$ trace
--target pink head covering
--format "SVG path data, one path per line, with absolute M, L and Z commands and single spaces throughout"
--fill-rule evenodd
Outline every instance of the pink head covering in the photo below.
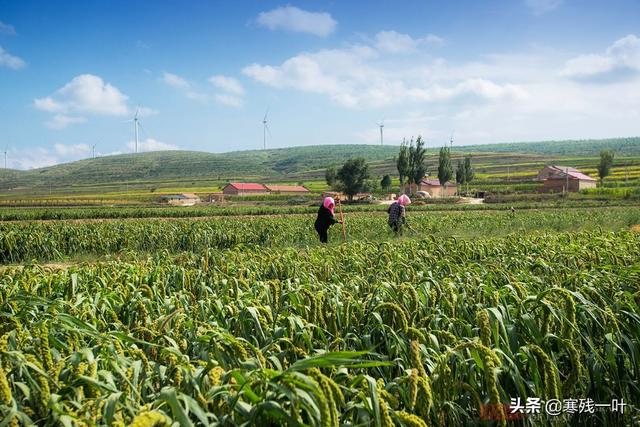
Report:
M 333 214 L 334 212 L 335 202 L 333 198 L 331 197 L 326 197 L 323 202 L 323 206 L 328 209 Z
M 409 197 L 408 196 L 403 194 L 399 197 L 398 197 L 397 201 L 400 205 L 405 206 L 411 203 L 411 201 Z

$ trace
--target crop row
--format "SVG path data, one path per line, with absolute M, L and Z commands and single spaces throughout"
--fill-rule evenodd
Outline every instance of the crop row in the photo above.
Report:
M 559 417 L 556 424 L 630 425 L 638 421 L 640 346 L 640 263 L 640 235 L 628 232 L 610 233 L 596 232 L 524 235 L 471 242 L 452 238 L 388 242 L 353 242 L 335 247 L 264 249 L 238 247 L 173 257 L 162 253 L 133 263 L 111 261 L 59 270 L 38 266 L 9 267 L 0 278 L 0 422 L 45 425 L 169 425 L 171 419 L 185 426 L 279 424 L 323 426 L 354 425 L 407 426 L 480 424 L 481 408 L 491 404 L 498 419 L 506 417 L 502 404 L 514 397 L 551 399 L 590 398 L 599 403 L 621 398 L 629 404 L 624 415 L 607 412 Z M 525 417 L 523 425 L 536 425 L 540 419 Z
M 172 253 L 203 251 L 209 249 L 222 249 L 242 245 L 279 246 L 303 246 L 317 244 L 317 237 L 313 227 L 314 215 L 290 215 L 267 217 L 225 217 L 201 219 L 175 219 L 119 220 L 76 222 L 61 221 L 0 223 L 0 259 L 2 263 L 57 260 L 86 255 L 103 255 L 127 252 L 145 252 L 168 251 Z M 409 234 L 415 236 L 442 236 L 453 235 L 475 237 L 550 230 L 557 231 L 601 228 L 608 230 L 625 229 L 640 222 L 640 210 L 633 207 L 619 208 L 506 212 L 502 211 L 453 212 L 416 212 L 408 218 L 415 231 Z M 386 216 L 382 213 L 350 214 L 347 219 L 347 233 L 350 240 L 368 239 L 373 240 L 388 239 L 392 237 L 386 223 Z M 331 227 L 330 240 L 336 242 L 341 240 L 340 227 Z

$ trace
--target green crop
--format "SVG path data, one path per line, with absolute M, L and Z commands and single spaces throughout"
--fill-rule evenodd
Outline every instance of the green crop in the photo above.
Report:
M 114 239 L 148 239 L 158 248 L 170 242 L 183 246 L 172 226 L 198 243 L 192 253 L 167 250 L 132 261 L 91 262 L 62 269 L 36 265 L 5 267 L 0 278 L 0 420 L 7 425 L 171 425 L 236 425 L 275 424 L 325 426 L 349 425 L 404 426 L 479 424 L 480 404 L 507 403 L 511 397 L 592 398 L 599 403 L 622 397 L 629 405 L 623 418 L 603 411 L 581 421 L 591 425 L 624 425 L 637 421 L 640 344 L 640 263 L 640 234 L 623 231 L 541 232 L 486 239 L 426 238 L 418 240 L 356 241 L 330 247 L 246 247 L 230 237 L 239 230 L 257 239 L 263 231 L 261 222 L 216 224 L 207 222 L 120 223 L 68 224 L 34 229 L 53 231 L 33 248 L 57 244 L 57 227 L 75 227 L 79 236 L 66 244 L 93 245 L 119 230 Z M 493 234 L 508 217 L 470 218 L 461 215 L 435 223 L 427 216 L 416 221 L 423 227 L 469 221 L 468 227 L 489 227 Z M 270 224 L 290 224 L 286 232 L 276 230 L 267 238 L 303 238 L 303 224 L 272 218 Z M 531 228 L 553 229 L 556 218 L 530 216 Z M 366 234 L 367 221 L 354 222 L 352 232 Z M 208 249 L 207 230 L 220 242 L 230 242 Z M 570 424 L 571 418 L 563 415 L 557 424 Z M 523 423 L 536 426 L 539 420 L 527 419 Z

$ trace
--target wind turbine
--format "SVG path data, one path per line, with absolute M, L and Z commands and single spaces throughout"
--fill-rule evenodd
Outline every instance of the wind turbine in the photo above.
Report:
M 3 153 L 4 153 L 4 169 L 7 169 L 7 158 L 8 146 L 5 146 L 5 149 Z
M 138 142 L 139 144 L 138 137 L 138 128 L 140 125 L 138 117 L 139 109 L 140 108 L 137 108 L 133 119 L 125 122 L 129 123 L 127 122 L 133 122 L 134 124 L 135 144 L 135 153 L 139 152 L 138 151 Z
M 92 158 L 95 159 L 95 150 L 96 144 L 93 144 L 92 147 Z
M 384 123 L 384 119 L 381 119 L 383 120 L 379 123 L 377 123 L 380 129 L 380 145 L 383 145 L 383 133 Z
M 452 131 L 450 138 L 450 150 L 451 150 L 453 142 L 454 138 L 453 140 L 454 132 L 456 131 Z
M 266 111 L 262 122 L 263 124 L 263 150 L 266 150 L 266 134 L 268 130 L 267 120 L 267 116 L 269 111 L 269 106 Z

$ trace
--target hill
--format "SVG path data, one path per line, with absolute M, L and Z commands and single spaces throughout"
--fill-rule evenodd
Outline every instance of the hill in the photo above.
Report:
M 568 140 L 529 142 L 503 143 L 475 145 L 470 145 L 457 147 L 453 147 L 452 151 L 473 152 L 512 153 L 516 152 L 558 157 L 559 156 L 598 156 L 601 150 L 610 150 L 615 152 L 619 156 L 640 156 L 640 137 L 630 137 L 628 138 L 614 138 L 594 140 L 590 139 L 586 140 Z
M 363 156 L 370 164 L 373 177 L 388 173 L 395 175 L 394 157 L 398 151 L 398 146 L 358 145 L 351 144 L 295 147 L 276 149 L 213 153 L 190 151 L 168 151 L 108 156 L 84 160 L 26 171 L 0 170 L 0 198 L 70 194 L 126 194 L 133 190 L 151 193 L 158 189 L 164 192 L 184 190 L 210 192 L 229 180 L 258 180 L 276 182 L 323 181 L 324 171 L 329 166 L 342 164 L 349 157 Z M 639 162 L 632 157 L 640 157 L 640 137 L 601 140 L 557 141 L 460 146 L 453 146 L 454 162 L 465 153 L 473 153 L 478 178 L 496 184 L 501 180 L 530 180 L 541 165 L 551 162 L 592 169 L 601 150 L 608 149 L 616 151 L 616 161 L 623 165 L 634 165 L 633 176 Z M 428 148 L 427 167 L 432 174 L 437 164 L 437 148 Z

